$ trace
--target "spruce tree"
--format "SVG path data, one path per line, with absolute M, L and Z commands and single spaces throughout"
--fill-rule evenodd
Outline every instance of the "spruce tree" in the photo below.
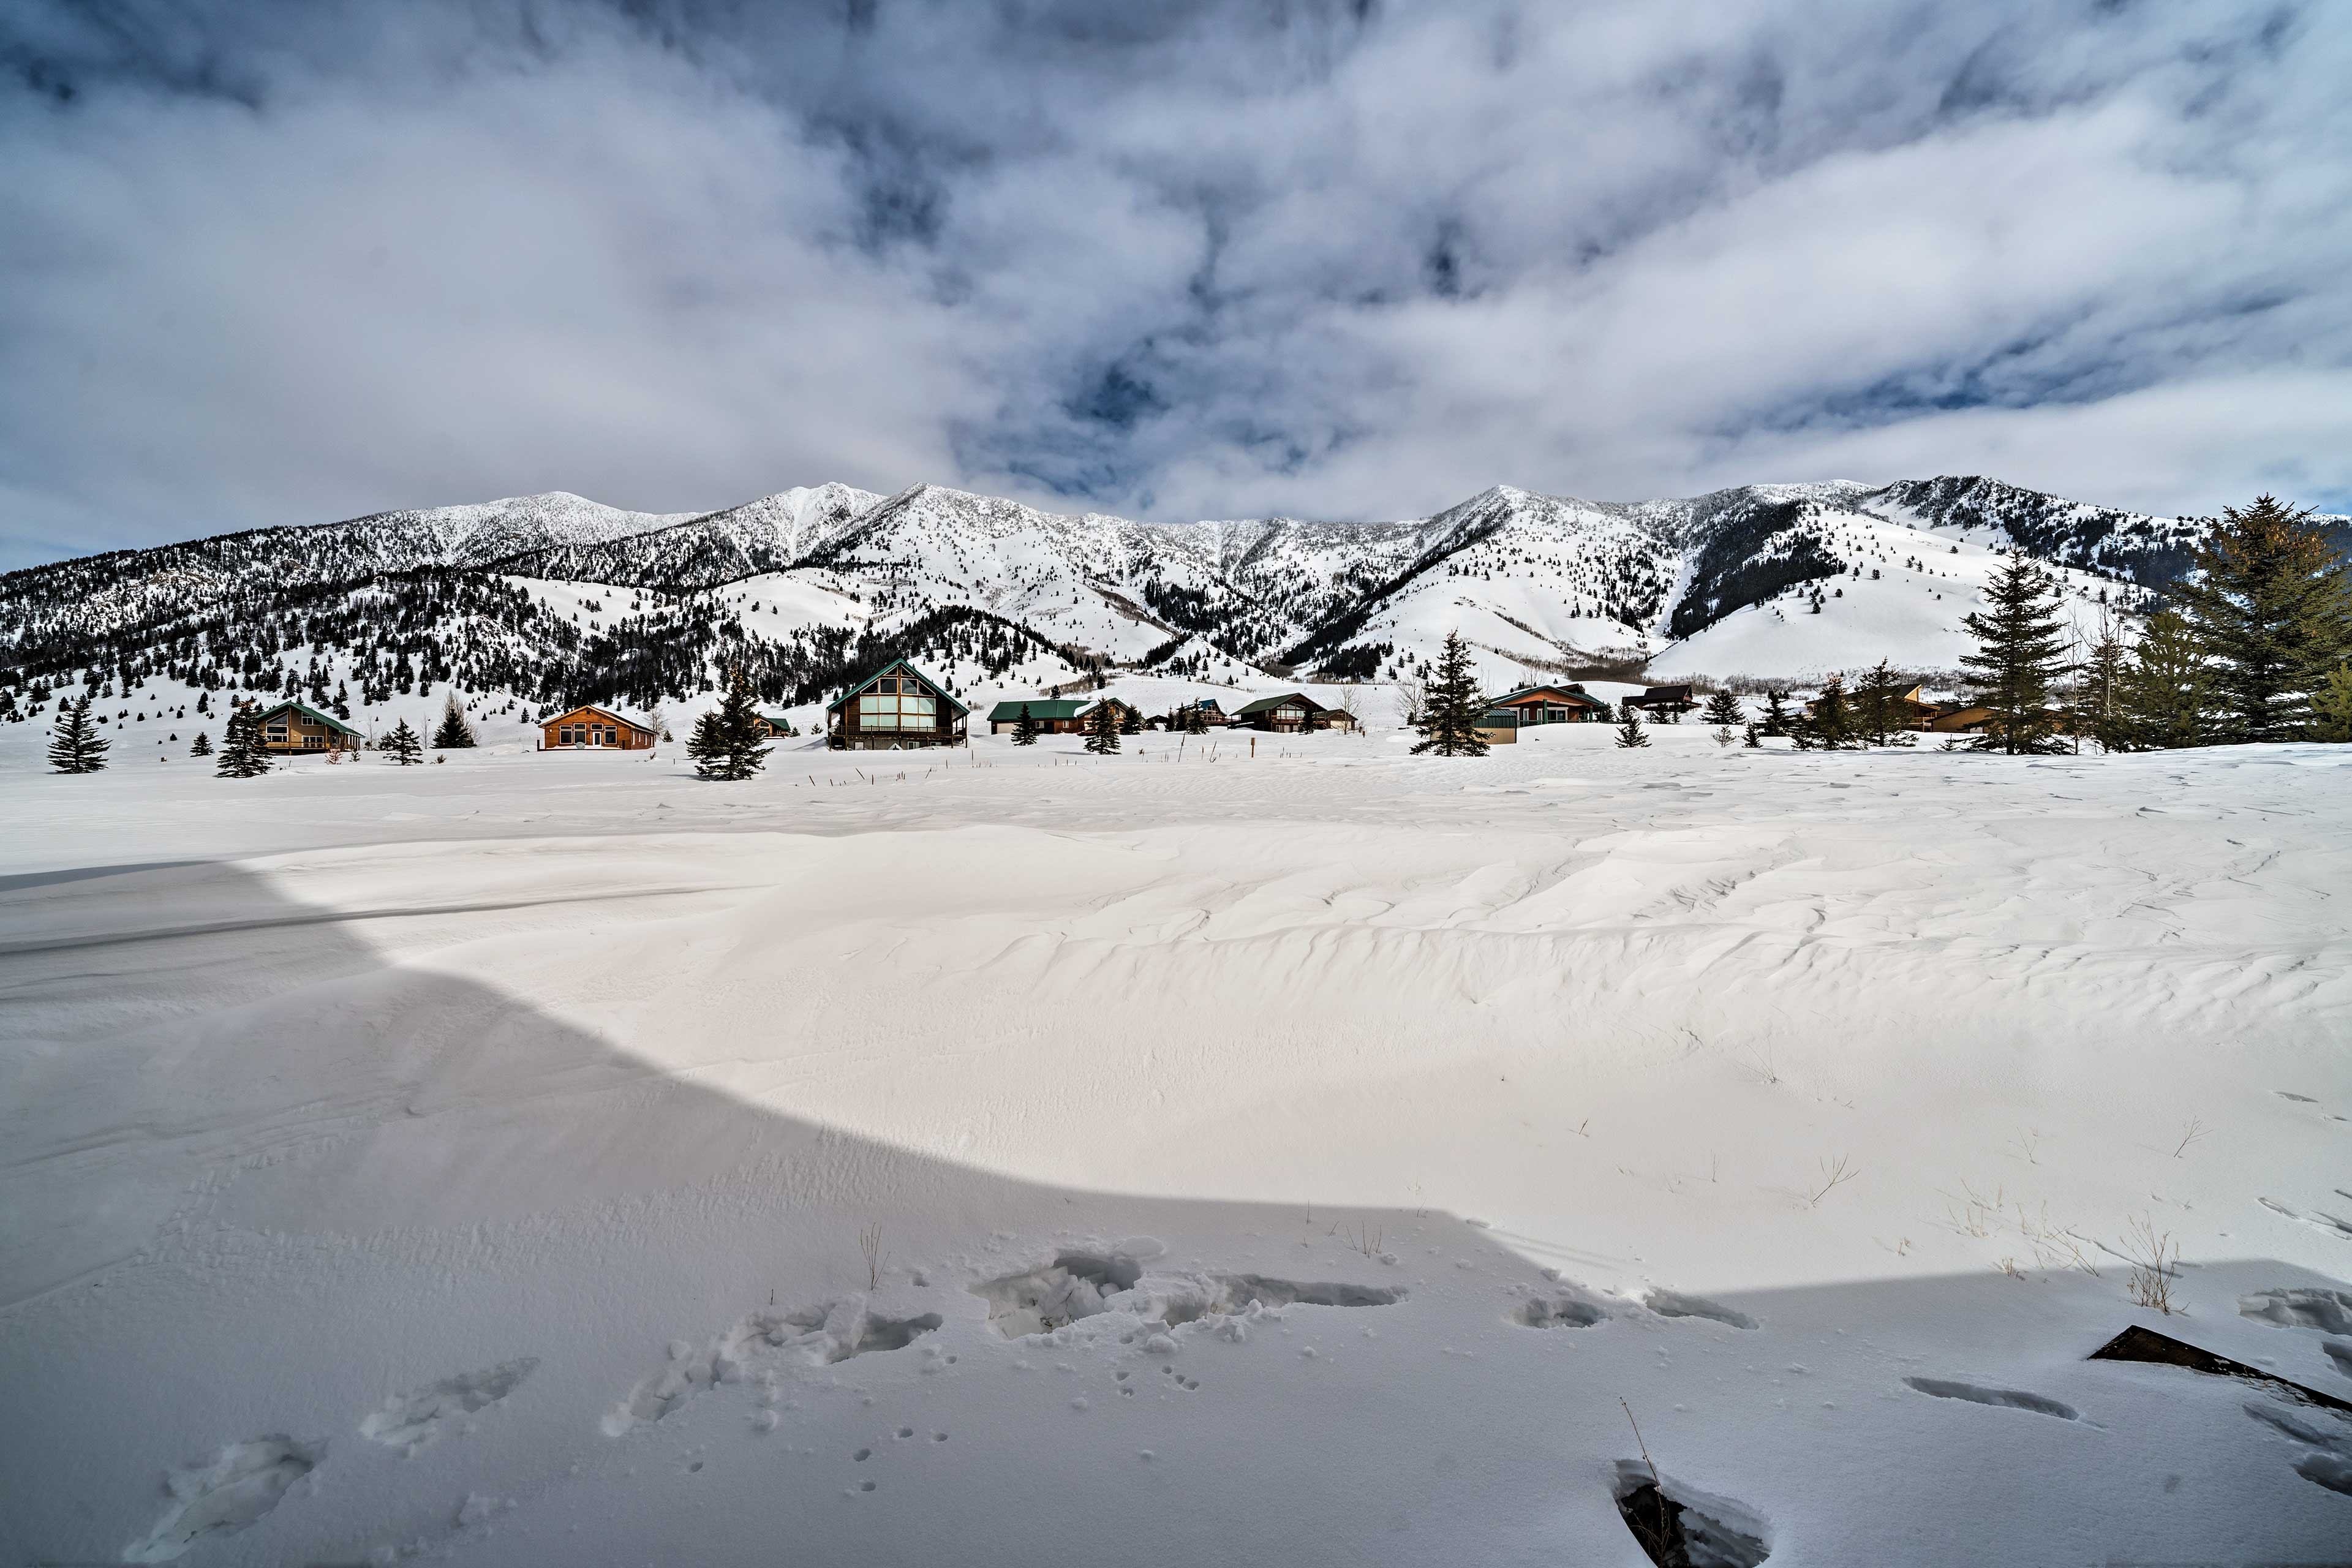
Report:
M 1872 745 L 1886 745 L 1893 733 L 1904 728 L 1899 679 L 1890 663 L 1883 658 L 1868 673 L 1853 704 L 1853 730 Z
M 380 749 L 394 758 L 398 765 L 415 765 L 422 763 L 423 743 L 416 732 L 402 718 L 381 743 Z M 224 768 L 226 763 L 224 752 Z
M 79 774 L 101 771 L 106 767 L 105 755 L 111 743 L 98 733 L 90 719 L 89 700 L 86 695 L 78 701 L 69 700 L 60 704 L 57 728 L 48 747 L 47 758 L 54 771 L 64 773 Z
M 436 749 L 471 749 L 477 745 L 477 739 L 459 705 L 455 689 L 453 688 L 446 695 L 441 721 L 432 739 L 431 744 Z
M 217 777 L 249 778 L 269 772 L 271 761 L 260 723 L 260 710 L 256 703 L 232 700 L 216 765 Z
M 768 750 L 757 711 L 755 693 L 740 665 L 730 671 L 727 688 L 716 710 L 706 716 L 713 726 L 707 733 L 699 721 L 696 732 L 697 742 L 707 742 L 704 755 L 696 757 L 698 774 L 706 778 L 737 782 L 750 779 L 763 767 Z
M 2130 750 L 2175 749 L 2203 744 L 2207 736 L 2210 674 L 2191 626 L 2179 613 L 2165 609 L 2149 617 L 2120 680 L 2120 699 Z
M 1760 724 L 1756 721 L 1750 721 L 1744 728 L 1744 748 L 1748 749 L 1760 749 Z
M 726 751 L 723 729 L 716 711 L 707 710 L 698 717 L 687 745 L 687 755 L 696 765 L 698 777 L 712 778 L 723 776 Z
M 1484 756 L 1489 745 L 1476 729 L 1485 706 L 1469 654 L 1457 633 L 1448 633 L 1435 675 L 1428 683 L 1422 721 L 1418 727 L 1423 739 L 1412 749 L 1415 754 L 1431 751 L 1442 756 Z
M 1013 732 L 1013 744 L 1028 747 L 1036 743 L 1041 729 L 1029 703 L 1024 702 L 1021 708 Z
M 2315 738 L 2324 742 L 2336 743 L 2352 742 L 2352 663 L 2347 663 L 2329 673 L 2311 700 L 2317 729 Z
M 2087 734 L 2106 752 L 2138 750 L 2125 700 L 2125 683 L 2130 662 L 2129 651 L 2111 625 L 2103 626 L 2076 678 L 2069 707 L 2069 725 L 2077 741 Z
M 1640 710 L 1629 700 L 1621 705 L 1622 722 L 1616 733 L 1614 743 L 1619 749 L 1631 749 L 1645 747 L 1651 743 L 1643 726 Z
M 1841 675 L 1833 673 L 1827 679 L 1811 708 L 1808 727 L 1811 741 L 1822 750 L 1845 749 L 1855 742 L 1854 718 Z
M 2308 510 L 2294 510 L 2265 494 L 2242 511 L 2232 507 L 2195 552 L 2195 574 L 2175 586 L 2174 594 L 2210 667 L 2216 723 L 2226 740 L 2273 742 L 2301 738 L 2314 727 L 2309 698 L 2352 648 L 2352 566 L 2336 557 Z
M 213 754 L 213 745 L 206 732 L 200 731 L 195 734 L 190 752 L 191 757 L 204 757 Z
M 2063 653 L 2069 640 L 2060 620 L 2060 591 L 2054 579 L 2039 563 L 2012 549 L 1995 570 L 1987 586 L 1988 613 L 1972 612 L 1962 618 L 1962 627 L 1978 639 L 1978 648 L 1961 657 L 1961 665 L 1971 672 L 1978 702 L 1990 710 L 1986 731 L 1973 748 L 2012 754 L 2048 754 L 2065 750 L 2054 735 L 2051 688 L 2066 671 Z
M 1767 691 L 1765 710 L 1760 724 L 1760 734 L 1771 737 L 1787 737 L 1790 732 L 1790 716 L 1785 705 L 1785 691 L 1772 688 Z
M 1097 701 L 1087 712 L 1087 737 L 1084 749 L 1090 753 L 1111 754 L 1120 752 L 1119 731 L 1117 715 L 1108 699 Z
M 1745 715 L 1738 699 L 1727 689 L 1718 689 L 1710 695 L 1702 717 L 1705 722 L 1722 728 L 1738 727 L 1745 722 Z
M 1122 706 L 1118 727 L 1120 735 L 1132 736 L 1140 734 L 1144 728 L 1139 710 L 1129 706 Z

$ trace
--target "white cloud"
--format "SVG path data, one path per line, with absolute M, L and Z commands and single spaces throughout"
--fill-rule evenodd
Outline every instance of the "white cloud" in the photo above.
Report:
M 0 553 L 26 560 L 104 545 L 556 487 L 667 511 L 835 477 L 882 490 L 926 478 L 1159 516 L 1418 514 L 1496 481 L 1601 497 L 1676 493 L 1742 479 L 1977 471 L 2152 510 L 2204 510 L 2266 486 L 2305 497 L 2352 489 L 2343 378 L 2352 362 L 2352 156 L 2330 132 L 2352 40 L 2320 16 L 2213 1 L 2063 15 L 2054 7 L 1648 4 L 1412 9 L 1050 6 L 1028 12 L 883 0 L 867 33 L 782 11 L 654 31 L 591 5 L 510 13 L 498 6 L 205 11 L 128 51 L 81 36 L 68 11 L 32 9 L 0 50 L 74 101 L 0 96 Z

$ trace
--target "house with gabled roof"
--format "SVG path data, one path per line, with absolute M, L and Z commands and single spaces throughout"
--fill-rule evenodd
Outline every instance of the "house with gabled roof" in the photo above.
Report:
M 1123 724 L 1137 710 L 1129 704 L 1113 696 L 1097 699 L 1020 698 L 1001 700 L 992 707 L 987 719 L 993 734 L 1012 734 L 1017 730 L 1023 710 L 1027 710 L 1038 734 L 1081 733 L 1089 731 L 1095 708 L 1106 705 L 1111 709 L 1115 720 Z
M 1486 707 L 1489 712 L 1512 714 L 1512 727 L 1524 728 L 1553 723 L 1606 721 L 1612 717 L 1608 703 L 1589 695 L 1580 684 L 1543 684 L 1523 687 L 1488 700 Z
M 1323 711 L 1322 704 L 1304 693 L 1296 691 L 1255 700 L 1237 708 L 1230 722 L 1242 727 L 1286 733 L 1302 732 L 1313 727 L 1316 717 Z
M 351 724 L 296 701 L 286 700 L 266 709 L 258 717 L 265 750 L 274 754 L 299 754 L 330 752 L 357 752 L 363 737 Z
M 654 727 L 598 705 L 583 704 L 562 712 L 544 715 L 539 722 L 542 731 L 540 751 L 605 750 L 637 750 L 653 748 L 659 735 Z
M 832 749 L 877 750 L 965 745 L 969 708 L 948 692 L 944 686 L 903 659 L 896 659 L 845 691 L 826 710 L 827 741 Z

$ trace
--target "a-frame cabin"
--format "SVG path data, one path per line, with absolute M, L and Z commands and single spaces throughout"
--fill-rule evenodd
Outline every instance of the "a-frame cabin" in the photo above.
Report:
M 843 693 L 826 708 L 827 742 L 832 749 L 873 750 L 965 745 L 969 710 L 939 683 L 903 659 L 896 659 Z

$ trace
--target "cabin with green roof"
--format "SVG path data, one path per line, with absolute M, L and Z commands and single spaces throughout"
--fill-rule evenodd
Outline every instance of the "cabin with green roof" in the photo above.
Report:
M 965 745 L 969 709 L 937 682 L 904 659 L 896 659 L 843 693 L 826 708 L 827 743 L 832 749 L 877 750 Z
M 346 722 L 296 701 L 281 701 L 258 715 L 265 750 L 274 754 L 299 754 L 361 750 L 362 733 Z

